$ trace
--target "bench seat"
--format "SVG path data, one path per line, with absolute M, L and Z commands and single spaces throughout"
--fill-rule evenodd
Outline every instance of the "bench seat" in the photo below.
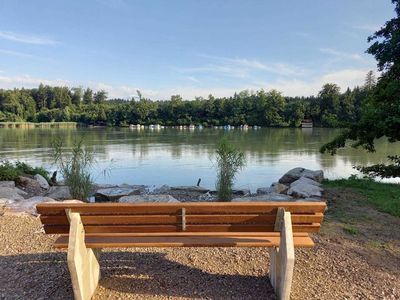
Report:
M 68 248 L 67 258 L 75 299 L 80 300 L 89 300 L 94 294 L 100 278 L 100 268 L 98 256 L 102 248 L 155 247 L 268 247 L 270 255 L 270 266 L 269 275 L 270 281 L 279 299 L 289 300 L 294 266 L 294 247 L 313 247 L 314 243 L 309 234 L 319 231 L 326 207 L 325 202 L 238 202 L 234 203 L 214 202 L 199 202 L 197 203 L 82 203 L 41 203 L 36 206 L 46 234 L 59 234 L 54 244 L 56 248 Z
M 280 243 L 280 233 L 271 232 L 252 234 L 248 232 L 239 233 L 237 232 L 229 234 L 212 234 L 205 232 L 197 232 L 197 236 L 190 233 L 178 234 L 180 233 L 168 234 L 164 233 L 158 234 L 113 234 L 85 235 L 85 241 L 86 247 L 95 249 L 108 248 L 145 247 L 279 247 Z M 295 247 L 313 247 L 314 243 L 307 233 L 293 233 L 293 241 Z M 57 248 L 68 248 L 69 239 L 69 235 L 62 235 L 55 241 L 54 246 Z

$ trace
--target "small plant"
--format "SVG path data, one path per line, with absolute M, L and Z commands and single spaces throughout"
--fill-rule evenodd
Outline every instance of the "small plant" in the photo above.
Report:
M 71 153 L 67 154 L 64 151 L 61 139 L 57 139 L 53 141 L 54 161 L 64 178 L 66 184 L 69 188 L 73 198 L 86 201 L 89 198 L 92 186 L 92 177 L 90 173 L 90 169 L 94 162 L 94 157 L 92 152 L 83 147 L 83 140 L 75 142 L 71 150 Z
M 358 232 L 358 230 L 354 227 L 350 225 L 346 225 L 343 227 L 343 231 L 347 233 L 348 234 L 352 235 L 356 235 Z
M 223 138 L 219 143 L 217 147 L 216 154 L 216 161 L 218 170 L 216 188 L 218 197 L 220 201 L 232 201 L 232 190 L 235 177 L 238 172 L 244 167 L 245 163 L 245 158 L 244 153 L 239 150 L 228 142 L 226 138 Z

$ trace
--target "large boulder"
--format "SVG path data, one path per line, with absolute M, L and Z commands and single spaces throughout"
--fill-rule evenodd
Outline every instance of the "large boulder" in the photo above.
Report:
M 0 187 L 0 198 L 4 198 L 9 199 L 15 201 L 20 201 L 25 199 L 19 194 L 15 188 L 4 187 Z
M 118 202 L 123 203 L 132 203 L 151 202 L 179 202 L 178 200 L 173 197 L 169 195 L 161 194 L 148 194 L 146 195 L 134 195 L 121 197 L 118 201 Z
M 292 197 L 287 195 L 276 193 L 268 193 L 270 194 L 259 195 L 244 197 L 240 197 L 232 199 L 232 202 L 251 202 L 270 201 L 292 201 L 293 199 Z
M 9 206 L 11 212 L 16 213 L 27 213 L 35 216 L 37 215 L 36 206 L 38 204 L 44 202 L 57 202 L 53 199 L 48 197 L 40 196 L 36 196 L 24 200 L 22 201 L 17 201 L 13 203 Z
M 197 186 L 177 186 L 169 188 L 174 191 L 190 192 L 205 193 L 206 193 L 210 190 L 208 189 L 203 187 Z
M 293 187 L 300 184 L 309 184 L 314 185 L 320 187 L 321 185 L 322 184 L 318 182 L 306 177 L 300 177 L 299 179 L 295 181 L 290 184 L 290 187 Z
M 38 182 L 41 188 L 46 190 L 50 188 L 50 186 L 46 179 L 41 175 L 40 174 L 36 174 L 35 176 L 34 174 L 34 179 Z
M 47 192 L 45 195 L 45 196 L 58 200 L 62 200 L 71 199 L 72 197 L 70 190 L 68 186 L 52 186 Z
M 308 198 L 321 197 L 323 189 L 320 187 L 316 185 L 303 182 L 300 182 L 290 187 L 287 193 L 287 194 L 292 196 L 295 197 L 304 198 Z
M 290 184 L 295 181 L 299 179 L 301 177 L 305 177 L 321 183 L 324 178 L 323 171 L 321 170 L 317 170 L 315 171 L 299 167 L 291 170 L 290 170 L 286 173 L 279 179 L 279 183 L 286 184 Z
M 15 182 L 13 181 L 0 181 L 0 187 L 4 187 L 13 188 L 15 187 Z
M 132 195 L 138 195 L 141 193 L 141 189 L 135 188 L 116 187 L 114 188 L 110 188 L 102 189 L 98 190 L 95 194 L 95 200 L 100 202 L 105 201 L 110 201 L 115 202 L 122 197 Z

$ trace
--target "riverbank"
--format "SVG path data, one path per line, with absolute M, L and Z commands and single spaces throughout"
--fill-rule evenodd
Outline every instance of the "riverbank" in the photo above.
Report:
M 75 128 L 79 126 L 80 126 L 80 124 L 76 122 L 0 122 L 0 128 L 19 128 L 23 129 L 40 128 Z
M 296 250 L 296 260 L 292 293 L 292 299 L 400 299 L 400 268 L 400 231 L 393 228 L 400 228 L 400 218 L 376 210 L 368 196 L 355 189 L 349 187 L 329 186 L 335 183 L 324 183 L 325 191 L 323 197 L 327 202 L 329 207 L 320 233 L 313 235 L 316 245 L 313 249 Z M 276 299 L 267 277 L 269 256 L 267 249 L 257 248 L 205 248 L 171 249 L 139 248 L 131 249 L 104 250 L 100 258 L 102 277 L 94 299 L 210 299 Z M 56 237 L 43 234 L 39 219 L 31 216 L 2 216 L 0 222 L 0 295 L 6 299 L 23 298 L 29 294 L 29 298 L 72 299 L 72 290 L 66 260 L 66 252 L 53 249 L 52 244 Z M 386 186 L 378 182 L 384 192 Z

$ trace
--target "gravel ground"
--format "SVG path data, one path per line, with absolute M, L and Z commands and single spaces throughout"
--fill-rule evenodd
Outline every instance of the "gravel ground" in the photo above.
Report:
M 104 250 L 100 258 L 102 277 L 94 299 L 276 299 L 267 277 L 269 261 L 267 249 L 258 248 L 188 248 L 172 249 L 141 248 L 137 249 L 126 249 Z M 400 219 L 376 212 L 371 208 L 363 208 L 362 213 L 365 218 L 359 218 L 355 208 L 349 205 L 352 194 L 347 198 L 333 190 L 328 193 L 330 209 L 321 233 L 314 236 L 316 248 L 296 250 L 296 261 L 292 293 L 292 299 L 400 299 Z M 0 217 L 0 299 L 72 299 L 72 290 L 66 263 L 66 251 L 53 250 L 52 246 L 55 236 L 43 234 L 39 219 L 29 216 L 6 215 Z M 353 217 L 358 221 L 352 223 L 358 233 L 353 235 L 344 232 L 343 227 L 349 225 L 339 220 L 344 217 L 348 220 Z

